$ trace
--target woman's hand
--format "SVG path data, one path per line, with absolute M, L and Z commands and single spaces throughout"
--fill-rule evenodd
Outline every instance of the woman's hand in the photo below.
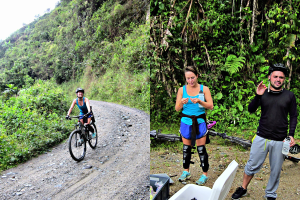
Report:
M 180 111 L 183 107 L 184 104 L 188 102 L 187 101 L 186 98 L 182 98 L 183 94 L 183 89 L 182 87 L 180 88 L 179 89 L 177 93 L 177 97 L 176 100 L 175 109 L 176 111 Z
M 194 104 L 199 103 L 200 103 L 200 99 L 196 98 L 190 98 L 190 99 Z
M 182 104 L 184 104 L 188 103 L 188 100 L 190 99 L 186 98 L 182 98 L 181 101 Z

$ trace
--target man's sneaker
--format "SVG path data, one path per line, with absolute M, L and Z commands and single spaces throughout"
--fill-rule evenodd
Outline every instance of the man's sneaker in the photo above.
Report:
M 201 185 L 203 185 L 207 182 L 208 178 L 208 177 L 203 174 L 202 174 L 200 178 L 198 178 L 200 179 L 196 181 L 196 184 Z
M 241 186 L 242 187 L 238 187 L 235 192 L 234 194 L 233 192 L 232 199 L 234 199 L 235 200 L 240 198 L 241 197 L 245 196 L 247 192 L 247 189 L 245 189 Z
M 92 139 L 96 137 L 96 133 L 94 132 L 92 135 Z
M 181 182 L 187 180 L 185 179 L 190 179 L 191 175 L 189 172 L 185 171 L 184 170 L 181 176 L 180 176 L 178 180 Z
M 276 200 L 276 198 L 272 197 L 268 197 L 264 196 L 262 197 L 266 200 Z

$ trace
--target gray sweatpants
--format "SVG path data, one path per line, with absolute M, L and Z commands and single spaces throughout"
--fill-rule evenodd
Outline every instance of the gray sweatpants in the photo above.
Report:
M 280 175 L 282 166 L 284 159 L 284 155 L 282 154 L 282 150 L 283 142 L 281 141 L 277 141 L 265 139 L 257 135 L 253 141 L 250 152 L 250 157 L 246 165 L 244 170 L 247 175 L 251 176 L 257 173 L 261 168 L 263 164 L 268 153 L 269 151 L 269 159 L 271 172 L 270 176 L 265 192 L 266 197 L 271 197 L 276 198 L 277 196 L 276 190 L 277 190 L 279 183 Z

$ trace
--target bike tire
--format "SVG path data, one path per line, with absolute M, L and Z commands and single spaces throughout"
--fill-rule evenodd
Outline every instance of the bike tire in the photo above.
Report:
M 298 163 L 300 160 L 300 158 L 293 157 L 291 156 L 285 155 L 285 159 L 290 160 L 290 161 Z
M 79 130 L 75 130 L 70 134 L 68 143 L 69 145 L 69 151 L 71 156 L 74 160 L 79 162 L 80 161 L 84 159 L 86 152 L 86 141 L 82 135 L 81 131 Z M 83 143 L 81 143 L 81 138 L 83 141 Z
M 93 123 L 91 124 L 90 124 L 93 128 L 96 134 L 95 138 L 92 138 L 88 140 L 88 142 L 91 148 L 94 149 L 96 148 L 98 138 L 96 125 Z

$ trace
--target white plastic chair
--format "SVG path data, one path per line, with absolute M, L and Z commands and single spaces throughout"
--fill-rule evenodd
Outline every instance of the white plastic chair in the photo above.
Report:
M 208 187 L 204 186 L 200 186 L 193 184 L 188 184 L 186 185 L 173 195 L 169 200 L 189 200 L 195 198 L 198 200 L 224 200 L 226 197 L 230 189 L 236 173 L 238 166 L 238 164 L 234 159 L 228 166 L 225 170 L 218 178 L 215 182 L 212 189 Z

